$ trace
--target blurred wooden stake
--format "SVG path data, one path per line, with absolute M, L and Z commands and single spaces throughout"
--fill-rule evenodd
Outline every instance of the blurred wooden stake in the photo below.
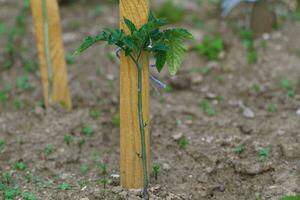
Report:
M 58 103 L 71 110 L 72 105 L 69 91 L 67 71 L 66 66 L 65 55 L 60 25 L 60 18 L 58 5 L 56 0 L 46 0 L 46 7 L 48 22 L 48 34 L 49 38 L 48 42 L 49 46 L 50 58 L 52 69 L 49 70 L 49 67 L 47 63 L 47 56 L 45 44 L 45 28 L 43 12 L 43 0 L 31 0 L 32 12 L 35 30 L 36 40 L 38 51 L 41 76 L 42 81 L 43 91 L 45 105 L 47 108 L 51 100 L 54 103 Z M 50 76 L 51 80 L 48 80 Z M 49 87 L 51 91 L 49 91 Z
M 143 188 L 143 175 L 141 153 L 141 144 L 139 126 L 137 100 L 137 70 L 135 65 L 129 57 L 125 57 L 124 53 L 121 53 L 120 82 L 120 117 L 121 122 L 120 127 L 120 164 L 121 186 L 128 188 Z M 148 21 L 149 7 L 148 0 L 120 0 L 120 28 L 128 31 L 124 23 L 123 17 L 126 17 L 135 23 L 138 28 Z M 143 114 L 145 123 L 149 124 L 149 62 L 147 56 L 144 54 L 143 61 L 143 110 Z M 150 153 L 149 130 L 149 125 L 145 127 L 148 165 L 148 173 L 149 171 L 149 160 Z

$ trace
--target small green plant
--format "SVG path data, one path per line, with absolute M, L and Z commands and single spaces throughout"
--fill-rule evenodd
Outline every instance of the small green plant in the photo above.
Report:
M 91 127 L 89 126 L 84 126 L 82 130 L 82 133 L 87 136 L 89 136 L 89 137 L 93 135 L 94 131 L 95 130 Z
M 82 174 L 86 174 L 87 173 L 89 169 L 88 165 L 84 164 L 83 163 L 80 167 L 80 171 Z
M 105 31 L 94 37 L 87 37 L 76 51 L 75 54 L 79 54 L 96 43 L 102 41 L 106 42 L 110 45 L 117 45 L 124 53 L 135 65 L 137 72 L 137 100 L 138 120 L 141 143 L 141 157 L 142 161 L 144 185 L 143 196 L 145 199 L 149 199 L 148 190 L 147 156 L 146 152 L 145 131 L 145 125 L 149 122 L 144 122 L 143 113 L 143 102 L 142 100 L 143 84 L 142 76 L 144 67 L 142 64 L 143 56 L 143 52 L 146 52 L 154 57 L 156 61 L 156 69 L 160 72 L 167 62 L 168 66 L 168 69 L 171 75 L 175 75 L 180 67 L 185 53 L 184 40 L 193 38 L 191 34 L 186 30 L 181 28 L 177 28 L 160 30 L 161 27 L 167 24 L 166 20 L 158 19 L 150 12 L 148 20 L 144 25 L 139 28 L 137 28 L 133 22 L 126 18 L 123 19 L 129 31 L 129 35 L 124 30 L 107 28 Z
M 267 111 L 271 113 L 273 113 L 277 111 L 277 109 L 275 105 L 273 104 L 269 104 L 267 107 Z
M 205 56 L 210 60 L 216 60 L 218 59 L 220 54 L 224 49 L 224 44 L 223 39 L 219 36 L 205 36 L 203 40 L 200 44 L 195 46 L 199 53 Z
M 203 111 L 207 116 L 212 117 L 216 115 L 217 114 L 216 110 L 212 107 L 208 100 L 204 100 L 201 102 L 201 106 L 203 110 Z
M 236 147 L 233 149 L 233 153 L 234 152 L 239 154 L 243 152 L 245 148 L 244 145 L 240 145 Z
M 296 93 L 294 89 L 293 88 L 291 81 L 287 79 L 282 79 L 280 82 L 280 86 L 287 91 L 287 95 L 290 97 L 295 97 Z
M 158 180 L 158 176 L 160 171 L 160 167 L 159 164 L 155 163 L 153 166 L 154 177 L 156 181 Z
M 270 153 L 270 150 L 266 148 L 262 149 L 258 151 L 259 158 L 258 156 L 258 161 L 265 161 L 266 155 L 267 157 Z
M 53 144 L 47 144 L 44 149 L 44 153 L 47 155 L 49 155 L 53 153 L 54 152 L 54 148 Z
M 94 119 L 98 119 L 101 115 L 101 110 L 98 108 L 94 108 L 94 109 L 90 111 L 90 116 Z
M 113 119 L 113 123 L 116 127 L 120 127 L 120 114 L 118 113 L 114 115 Z
M 257 62 L 258 58 L 258 56 L 254 43 L 254 34 L 252 30 L 245 29 L 240 32 L 240 37 L 241 35 L 242 42 L 244 46 L 247 50 L 247 60 L 249 64 L 253 64 Z
M 14 168 L 17 170 L 23 171 L 27 169 L 27 164 L 26 164 L 23 162 L 17 162 L 14 164 Z
M 6 103 L 8 99 L 9 95 L 9 91 L 6 89 L 2 89 L 4 90 L 0 90 L 0 102 L 2 103 Z
M 104 177 L 100 179 L 100 183 L 101 183 L 104 189 L 106 189 L 106 187 L 108 183 L 108 179 L 105 177 Z
M 36 196 L 31 194 L 27 192 L 22 192 L 21 196 L 25 199 L 23 200 L 37 200 Z
M 18 76 L 16 80 L 16 86 L 20 89 L 27 90 L 32 88 L 32 86 L 29 82 L 29 77 L 26 75 L 21 75 L 23 76 Z
M 7 186 L 8 185 L 12 182 L 12 173 L 10 172 L 4 172 L 2 175 L 3 184 L 4 182 Z
M 58 186 L 58 188 L 64 191 L 71 190 L 72 186 L 71 188 L 71 185 L 65 182 L 64 182 Z
M 295 54 L 296 52 L 297 57 L 300 57 L 300 48 L 299 48 L 297 50 L 296 48 Z
M 101 163 L 99 167 L 100 168 L 100 172 L 103 176 L 104 175 L 108 174 L 108 167 L 106 163 Z
M 6 143 L 4 139 L 0 138 L 0 153 L 4 150 L 5 146 Z
M 181 148 L 185 148 L 189 143 L 189 141 L 187 137 L 183 136 L 178 140 L 179 147 Z
M 283 197 L 279 200 L 300 200 L 300 196 L 285 196 L 287 197 Z M 300 19 L 300 18 L 299 17 L 299 19 Z
M 185 13 L 183 8 L 180 6 L 175 4 L 174 1 L 170 0 L 169 0 L 164 3 L 164 4 L 159 7 L 161 8 L 157 11 L 156 15 L 160 18 L 164 18 L 168 20 L 168 21 L 172 23 L 176 23 L 182 21 L 183 18 Z
M 68 145 L 69 145 L 73 142 L 74 138 L 71 134 L 66 134 L 68 133 L 64 134 L 64 142 Z
M 254 84 L 252 87 L 255 92 L 257 93 L 261 93 L 263 91 L 263 87 L 259 84 Z

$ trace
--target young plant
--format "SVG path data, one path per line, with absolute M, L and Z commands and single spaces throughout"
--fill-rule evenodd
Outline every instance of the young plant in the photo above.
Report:
M 201 102 L 201 106 L 203 110 L 203 111 L 207 116 L 212 117 L 216 115 L 217 114 L 216 110 L 212 107 L 208 100 L 204 100 Z
M 100 183 L 102 184 L 104 189 L 106 189 L 107 183 L 108 183 L 108 179 L 105 177 L 104 177 L 100 179 Z
M 218 59 L 220 54 L 224 49 L 224 44 L 223 39 L 219 36 L 205 36 L 202 42 L 194 47 L 199 51 L 199 53 L 205 56 L 210 60 L 216 60 Z
M 64 137 L 64 141 L 68 146 L 72 143 L 74 139 L 72 135 L 70 134 L 65 134 Z
M 88 165 L 84 164 L 83 163 L 80 167 L 80 171 L 82 174 L 86 174 L 89 170 L 89 169 Z
M 82 133 L 87 136 L 92 136 L 94 132 L 94 129 L 93 128 L 89 126 L 85 126 L 84 128 L 83 126 Z
M 0 138 L 0 153 L 4 150 L 5 146 L 6 143 L 4 139 Z
M 58 186 L 58 188 L 64 191 L 70 190 L 72 188 L 71 185 L 65 182 L 64 182 Z
M 139 131 L 141 136 L 141 156 L 143 168 L 143 172 L 144 186 L 143 195 L 145 199 L 149 199 L 148 192 L 148 182 L 147 161 L 145 137 L 145 126 L 149 122 L 145 122 L 143 118 L 142 94 L 143 86 L 142 75 L 143 71 L 142 58 L 142 53 L 147 52 L 155 58 L 156 62 L 156 69 L 160 72 L 167 62 L 168 66 L 168 69 L 171 75 L 175 75 L 180 67 L 184 56 L 185 50 L 183 43 L 185 39 L 191 39 L 192 35 L 187 30 L 180 28 L 166 29 L 162 31 L 159 29 L 166 24 L 166 21 L 155 17 L 150 13 L 148 20 L 141 28 L 136 27 L 134 23 L 125 17 L 124 21 L 130 33 L 126 35 L 124 30 L 114 29 L 108 28 L 97 36 L 93 37 L 87 37 L 76 51 L 75 54 L 79 54 L 96 43 L 102 41 L 106 42 L 110 45 L 117 45 L 125 54 L 125 56 L 129 57 L 135 65 L 137 72 L 137 99 Z
M 14 168 L 17 170 L 23 171 L 27 169 L 27 165 L 23 162 L 17 162 L 16 164 L 15 162 Z
M 189 143 L 189 141 L 187 137 L 183 136 L 178 140 L 178 143 L 180 147 L 181 148 L 185 148 Z
M 265 161 L 265 157 L 269 155 L 270 154 L 270 150 L 266 148 L 262 149 L 258 151 L 259 158 L 258 156 L 258 161 L 262 161 L 260 162 Z
M 154 177 L 156 181 L 158 180 L 158 176 L 160 171 L 160 167 L 159 164 L 155 163 L 153 166 Z
M 103 164 L 99 164 L 101 165 L 99 166 L 101 174 L 104 175 L 108 174 L 108 167 L 106 163 L 101 163 Z
M 45 154 L 48 155 L 52 154 L 54 152 L 54 148 L 53 144 L 47 144 L 44 149 Z

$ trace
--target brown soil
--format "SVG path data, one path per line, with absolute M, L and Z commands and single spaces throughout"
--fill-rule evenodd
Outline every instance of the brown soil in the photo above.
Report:
M 247 63 L 246 51 L 237 35 L 227 23 L 210 14 L 216 12 L 215 8 L 200 7 L 196 9 L 196 1 L 187 1 L 184 5 L 189 12 L 183 22 L 179 24 L 190 29 L 199 41 L 206 33 L 220 33 L 226 42 L 225 57 L 218 61 L 212 62 L 192 51 L 188 55 L 179 74 L 170 79 L 165 72 L 159 77 L 173 86 L 173 90 L 158 95 L 154 91 L 151 97 L 151 153 L 152 164 L 157 163 L 162 167 L 157 181 L 151 175 L 151 186 L 150 191 L 152 199 L 233 200 L 277 200 L 284 195 L 300 195 L 300 117 L 295 113 L 300 106 L 300 89 L 296 82 L 300 79 L 300 58 L 295 54 L 295 50 L 300 47 L 300 22 L 286 21 L 280 29 L 269 34 L 269 39 L 257 38 L 259 62 L 251 65 Z M 12 171 L 14 183 L 20 186 L 21 190 L 34 194 L 41 200 L 79 200 L 85 197 L 90 200 L 99 199 L 139 199 L 139 191 L 122 190 L 118 185 L 118 179 L 110 176 L 119 173 L 119 129 L 115 117 L 118 113 L 118 63 L 110 59 L 110 55 L 115 49 L 102 44 L 88 50 L 68 68 L 70 79 L 72 97 L 75 107 L 72 111 L 65 111 L 60 108 L 53 107 L 47 110 L 40 106 L 41 92 L 39 73 L 29 73 L 29 81 L 33 88 L 29 90 L 21 90 L 15 86 L 16 78 L 24 73 L 21 62 L 16 62 L 13 68 L 0 72 L 0 89 L 8 85 L 12 86 L 8 102 L 0 105 L 0 137 L 7 143 L 0 153 L 0 173 Z M 94 15 L 96 1 L 81 1 L 61 9 L 65 45 L 68 52 L 73 52 L 83 38 L 88 35 L 96 33 L 104 27 L 111 26 L 118 27 L 118 9 L 117 4 L 104 3 L 102 15 Z M 21 6 L 14 0 L 1 0 L 0 5 L 0 20 L 13 26 L 13 18 L 18 12 Z M 27 31 L 23 38 L 25 45 L 31 47 L 31 58 L 36 60 L 36 53 L 31 18 L 28 12 Z M 296 97 L 288 97 L 285 90 L 280 87 L 279 82 L 283 79 L 289 79 L 296 89 Z M 102 162 L 108 164 L 109 184 L 105 190 L 99 181 L 102 177 L 99 166 Z M 207 99 L 216 110 L 217 116 L 209 117 L 203 112 L 201 104 L 202 99 Z M 188 19 L 199 13 L 207 28 L 203 30 L 193 28 Z M 82 135 L 82 129 L 85 125 L 94 128 L 94 134 L 90 137 Z M 19 171 L 14 168 L 14 164 L 21 161 L 29 165 L 25 171 Z M 177 135 L 186 137 L 189 142 L 184 148 L 179 147 Z M 269 149 L 270 153 L 260 162 L 258 152 L 263 149 Z M 69 146 L 64 141 L 64 136 L 67 132 L 75 138 Z M 57 186 L 64 182 L 68 183 L 73 187 L 65 192 Z M 44 147 L 51 143 L 54 147 L 54 152 L 47 156 Z M 86 174 L 80 173 L 80 167 L 84 163 L 90 168 Z M 254 92 L 253 84 L 263 85 L 263 92 Z M 15 108 L 14 100 L 20 100 L 24 106 L 20 109 Z M 92 117 L 91 113 L 96 110 L 102 110 L 99 118 Z M 250 110 L 254 116 L 245 116 L 244 110 Z M 205 67 L 210 70 L 208 74 L 199 73 Z M 276 111 L 268 112 L 270 105 L 276 106 Z M 240 153 L 235 151 L 238 146 L 244 146 Z M 6 40 L 2 36 L 0 43 L 2 47 Z M 25 175 L 31 174 L 32 178 L 29 182 Z M 83 140 L 86 142 L 80 148 L 78 144 Z M 222 96 L 225 100 L 218 100 L 217 96 Z M 206 11 L 209 17 L 204 18 Z M 155 0 L 154 5 L 161 1 Z

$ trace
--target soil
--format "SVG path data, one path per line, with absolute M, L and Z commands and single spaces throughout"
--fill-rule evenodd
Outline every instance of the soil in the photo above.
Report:
M 232 27 L 230 21 L 219 19 L 215 5 L 199 5 L 193 0 L 182 3 L 188 12 L 183 21 L 175 25 L 187 27 L 195 36 L 196 40 L 200 41 L 204 35 L 213 33 L 222 35 L 226 45 L 222 58 L 217 61 L 209 61 L 194 51 L 189 51 L 179 75 L 170 79 L 165 71 L 158 77 L 172 86 L 172 91 L 156 93 L 153 89 L 151 97 L 151 161 L 161 166 L 157 181 L 151 172 L 150 199 L 219 200 L 277 200 L 286 195 L 300 195 L 300 117 L 297 111 L 300 106 L 300 87 L 296 85 L 300 78 L 300 59 L 295 52 L 300 46 L 300 22 L 286 20 L 279 29 L 256 39 L 259 58 L 257 64 L 248 64 L 246 52 L 239 37 Z M 119 185 L 119 150 L 118 103 L 119 99 L 118 62 L 113 56 L 115 49 L 104 45 L 97 45 L 75 59 L 75 63 L 69 65 L 68 70 L 74 108 L 71 112 L 55 106 L 46 110 L 41 105 L 42 93 L 39 72 L 28 73 L 31 89 L 23 90 L 15 86 L 17 77 L 24 74 L 22 62 L 16 61 L 13 67 L 0 73 L 0 89 L 8 85 L 12 87 L 8 101 L 0 104 L 0 136 L 6 144 L 0 154 L 0 173 L 12 171 L 14 184 L 18 185 L 22 191 L 27 191 L 42 200 L 53 200 L 140 199 L 140 190 L 123 190 Z M 118 7 L 116 3 L 103 2 L 101 14 L 95 12 L 96 1 L 79 1 L 61 8 L 63 36 L 67 52 L 73 52 L 85 36 L 95 34 L 105 27 L 118 27 Z M 0 5 L 0 20 L 12 26 L 21 6 L 16 0 L 1 0 Z M 26 14 L 27 30 L 22 39 L 24 45 L 30 47 L 29 59 L 37 60 L 31 15 Z M 289 79 L 295 89 L 296 95 L 290 98 L 278 82 L 284 79 Z M 99 167 L 102 162 L 108 165 L 108 184 L 105 190 L 100 182 L 103 176 Z M 202 109 L 201 103 L 206 98 L 216 111 L 216 116 L 209 117 Z M 195 29 L 190 22 L 193 16 L 197 16 L 204 21 L 205 29 Z M 84 126 L 93 127 L 94 133 L 90 137 L 81 133 Z M 27 168 L 22 171 L 14 169 L 17 162 L 27 163 Z M 68 146 L 64 141 L 64 134 L 70 134 L 74 138 Z M 64 191 L 58 187 L 63 183 L 69 183 L 72 189 Z M 180 147 L 178 138 L 185 138 L 189 141 L 184 147 Z M 45 147 L 50 144 L 54 145 L 53 153 L 46 154 Z M 260 84 L 262 89 L 258 92 L 252 88 L 256 84 Z M 80 168 L 84 164 L 90 169 L 85 173 Z M 158 7 L 161 1 L 153 1 L 154 8 Z M 1 47 L 7 40 L 1 36 L 0 41 Z M 23 105 L 16 108 L 16 99 Z M 267 155 L 259 156 L 265 149 Z M 99 110 L 99 117 L 92 114 Z M 1 56 L 0 63 L 6 57 Z M 209 73 L 202 73 L 206 68 Z M 0 55 L 5 54 L 0 49 Z

